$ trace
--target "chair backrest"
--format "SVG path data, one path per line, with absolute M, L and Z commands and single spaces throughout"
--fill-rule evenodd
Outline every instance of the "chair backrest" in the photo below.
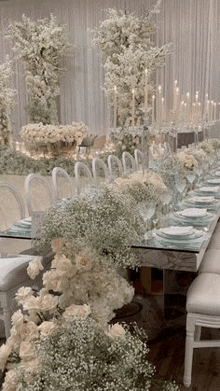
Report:
M 136 165 L 135 160 L 131 154 L 129 152 L 125 151 L 122 154 L 122 162 L 124 173 L 130 173 L 136 171 Z
M 137 169 L 140 170 L 144 170 L 146 167 L 145 157 L 143 152 L 141 150 L 137 149 L 135 149 L 134 152 L 135 161 Z
M 25 182 L 25 188 L 26 198 L 29 215 L 31 215 L 36 211 L 46 211 L 53 204 L 54 200 L 53 194 L 49 182 L 45 178 L 38 174 L 30 174 L 26 177 Z
M 123 175 L 123 168 L 122 164 L 120 160 L 117 156 L 113 155 L 109 155 L 108 158 L 108 168 L 112 179 L 115 179 L 122 175 Z
M 61 200 L 67 198 L 72 198 L 74 195 L 74 190 L 73 186 L 72 179 L 67 172 L 63 168 L 59 167 L 55 167 L 52 171 L 52 181 L 54 196 L 55 200 Z
M 109 179 L 110 177 L 109 169 L 102 159 L 98 158 L 93 158 L 92 163 L 92 173 L 96 184 L 104 181 Z M 103 174 L 105 175 L 100 175 Z
M 26 215 L 25 202 L 18 189 L 12 185 L 7 183 L 0 183 L 0 211 L 1 217 L 0 228 L 3 229 L 8 228 L 17 221 L 23 219 Z
M 76 162 L 74 169 L 75 173 L 75 178 L 76 184 L 77 194 L 79 194 L 89 188 L 93 183 L 93 178 L 92 174 L 90 170 L 86 164 L 82 162 Z

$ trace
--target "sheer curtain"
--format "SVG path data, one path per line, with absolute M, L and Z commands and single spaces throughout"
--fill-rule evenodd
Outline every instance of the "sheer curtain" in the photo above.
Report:
M 60 122 L 64 124 L 69 124 L 73 121 L 82 121 L 91 128 L 91 132 L 99 134 L 107 133 L 109 128 L 109 118 L 107 103 L 102 88 L 104 81 L 104 73 L 101 56 L 91 42 L 92 32 L 106 16 L 106 10 L 110 8 L 122 9 L 140 15 L 154 6 L 157 0 L 18 0 L 0 1 L 0 63 L 4 62 L 7 54 L 14 60 L 13 67 L 13 88 L 18 89 L 17 103 L 14 108 L 13 119 L 13 133 L 17 138 L 21 127 L 29 121 L 25 110 L 28 100 L 28 95 L 25 87 L 22 63 L 14 58 L 9 40 L 5 38 L 9 22 L 20 21 L 23 14 L 33 19 L 48 17 L 52 12 L 61 23 L 67 24 L 69 40 L 75 47 L 67 56 L 65 62 L 67 73 L 60 79 L 61 93 L 58 103 Z M 209 99 L 218 100 L 220 89 L 219 66 L 220 62 L 219 33 L 219 17 L 220 7 L 219 0 L 161 0 L 161 13 L 154 15 L 157 26 L 156 44 L 160 45 L 172 42 L 172 54 L 167 57 L 165 67 L 157 72 L 156 79 L 157 83 L 162 85 L 166 106 L 168 110 L 172 107 L 174 79 L 178 81 L 181 97 L 189 91 L 192 97 L 199 90 L 199 98 L 204 102 L 205 93 L 209 94 Z

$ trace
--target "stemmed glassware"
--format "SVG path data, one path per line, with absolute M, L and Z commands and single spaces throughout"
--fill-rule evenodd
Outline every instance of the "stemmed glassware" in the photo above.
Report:
M 152 201 L 143 203 L 142 204 L 140 208 L 140 212 L 145 222 L 147 227 L 149 226 L 151 220 L 155 213 L 156 205 L 156 203 Z

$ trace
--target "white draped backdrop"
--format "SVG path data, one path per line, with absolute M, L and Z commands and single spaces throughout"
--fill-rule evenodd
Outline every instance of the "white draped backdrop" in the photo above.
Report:
M 7 54 L 14 60 L 13 68 L 14 72 L 13 85 L 18 91 L 17 103 L 14 109 L 13 118 L 13 133 L 17 137 L 21 126 L 29 122 L 25 110 L 28 98 L 24 82 L 23 68 L 21 62 L 14 59 L 10 43 L 5 37 L 9 22 L 20 21 L 23 13 L 32 19 L 38 19 L 46 17 L 52 12 L 61 23 L 67 24 L 69 35 L 69 40 L 75 47 L 66 59 L 67 74 L 61 78 L 61 93 L 59 101 L 59 115 L 61 124 L 69 124 L 73 121 L 82 121 L 89 126 L 92 132 L 99 134 L 108 133 L 109 123 L 107 103 L 102 90 L 104 78 L 101 56 L 93 46 L 91 40 L 91 31 L 98 26 L 99 22 L 106 18 L 106 12 L 107 8 L 125 9 L 129 12 L 136 12 L 139 16 L 144 11 L 151 9 L 157 0 L 45 0 L 0 0 L 0 63 L 4 62 Z M 160 45 L 172 42 L 172 54 L 167 57 L 165 67 L 157 72 L 156 79 L 158 84 L 162 85 L 163 92 L 167 109 L 172 108 L 172 101 L 174 80 L 177 80 L 180 88 L 180 95 L 184 96 L 188 91 L 193 97 L 198 90 L 202 105 L 207 92 L 210 100 L 220 101 L 220 27 L 219 23 L 220 15 L 220 0 L 162 0 L 160 14 L 155 15 L 157 26 L 156 44 Z

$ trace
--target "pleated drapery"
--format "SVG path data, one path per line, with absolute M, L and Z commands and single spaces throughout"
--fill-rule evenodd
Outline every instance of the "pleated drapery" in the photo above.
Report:
M 22 13 L 34 20 L 46 17 L 53 13 L 61 23 L 67 24 L 69 40 L 74 46 L 74 50 L 67 55 L 65 62 L 67 73 L 60 80 L 61 94 L 58 100 L 59 118 L 61 124 L 69 124 L 73 121 L 81 121 L 88 125 L 93 133 L 101 134 L 109 132 L 109 116 L 106 98 L 102 89 L 104 82 L 104 73 L 101 56 L 92 44 L 92 32 L 106 16 L 106 10 L 110 8 L 120 9 L 140 15 L 155 6 L 156 0 L 58 0 L 0 0 L 0 63 L 4 62 L 7 54 L 14 60 L 13 67 L 13 88 L 18 89 L 17 103 L 14 108 L 12 119 L 13 133 L 17 139 L 21 126 L 28 123 L 28 118 L 25 108 L 28 102 L 28 96 L 24 81 L 23 65 L 20 60 L 16 60 L 12 52 L 10 42 L 5 37 L 9 23 L 21 20 Z M 193 98 L 197 90 L 203 108 L 206 93 L 210 100 L 220 101 L 220 77 L 219 66 L 220 62 L 219 31 L 219 20 L 220 4 L 219 0 L 161 0 L 161 13 L 153 15 L 157 25 L 157 31 L 156 44 L 160 45 L 172 42 L 172 54 L 167 56 L 165 67 L 156 72 L 156 84 L 161 84 L 167 110 L 171 110 L 173 103 L 173 88 L 174 80 L 177 80 L 182 98 L 188 91 Z

